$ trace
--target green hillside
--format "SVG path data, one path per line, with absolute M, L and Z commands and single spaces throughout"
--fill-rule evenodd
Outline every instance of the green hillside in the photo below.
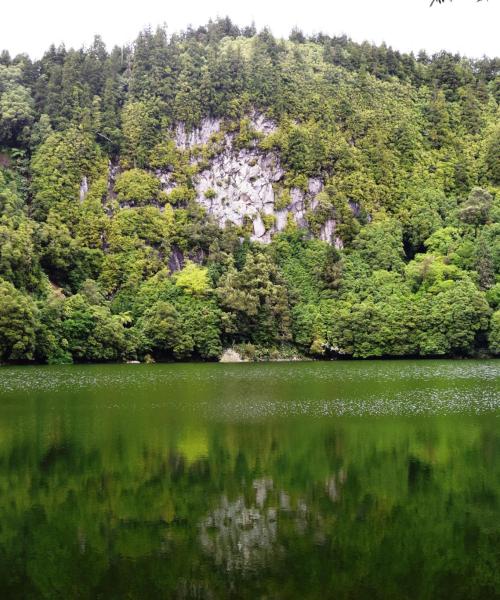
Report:
M 107 50 L 101 39 L 80 50 L 51 47 L 40 60 L 0 54 L 0 362 L 50 362 L 184 359 L 217 359 L 226 347 L 236 347 L 248 358 L 306 355 L 315 357 L 468 356 L 500 354 L 500 58 L 473 60 L 443 52 L 433 56 L 402 54 L 384 45 L 357 44 L 345 37 L 305 36 L 296 29 L 287 40 L 275 39 L 269 30 L 240 29 L 225 18 L 172 36 L 163 29 L 142 31 L 132 46 Z

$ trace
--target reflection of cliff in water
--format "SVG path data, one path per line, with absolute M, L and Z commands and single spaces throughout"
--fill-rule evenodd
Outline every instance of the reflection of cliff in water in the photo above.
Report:
M 226 496 L 222 497 L 219 505 L 200 522 L 200 543 L 203 550 L 212 557 L 217 565 L 227 571 L 250 571 L 263 566 L 285 554 L 285 550 L 279 543 L 279 530 L 280 516 L 293 524 L 296 533 L 300 535 L 313 534 L 316 543 L 323 543 L 327 537 L 323 527 L 324 519 L 316 506 L 313 512 L 304 499 L 298 498 L 292 507 L 290 494 L 285 490 L 274 493 L 274 482 L 271 476 L 254 480 L 252 486 L 255 491 L 255 502 L 248 506 L 243 495 L 230 502 Z M 331 475 L 325 482 L 325 492 L 331 502 L 338 502 L 340 489 L 346 479 L 344 471 L 340 470 L 338 474 Z
M 265 564 L 275 549 L 277 533 L 277 517 L 276 510 L 272 508 L 265 510 L 254 507 L 247 507 L 242 496 L 233 502 L 229 502 L 224 496 L 219 506 L 204 519 L 201 524 L 200 542 L 203 549 L 212 556 L 218 566 L 222 566 L 226 571 L 253 569 L 260 565 Z

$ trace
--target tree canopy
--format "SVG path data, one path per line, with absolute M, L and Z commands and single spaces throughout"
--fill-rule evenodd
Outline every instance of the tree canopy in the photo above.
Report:
M 301 354 L 317 357 L 429 356 L 498 354 L 499 293 L 500 58 L 471 59 L 443 51 L 432 56 L 401 53 L 386 45 L 358 44 L 344 36 L 306 35 L 296 28 L 287 39 L 278 39 L 267 29 L 239 28 L 228 19 L 219 19 L 172 36 L 163 28 L 143 30 L 132 45 L 108 50 L 98 36 L 90 46 L 77 50 L 51 46 L 39 61 L 2 52 L 0 63 L 0 361 L 112 361 L 132 359 L 216 359 L 224 347 L 237 346 L 250 357 Z M 210 208 L 218 200 L 230 212 L 232 202 L 249 205 L 243 188 L 238 199 L 221 198 L 221 191 L 237 175 L 248 189 L 260 185 L 255 176 L 262 163 L 276 175 L 264 192 L 272 188 L 273 203 L 242 222 L 218 221 Z M 239 172 L 219 176 L 201 192 L 196 186 L 201 173 L 215 170 L 232 156 L 243 162 Z M 256 221 L 268 244 L 254 241 Z

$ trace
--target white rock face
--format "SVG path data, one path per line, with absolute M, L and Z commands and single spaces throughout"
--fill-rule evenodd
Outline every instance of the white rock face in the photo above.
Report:
M 177 147 L 184 150 L 196 145 L 204 145 L 208 143 L 211 135 L 220 131 L 221 125 L 221 119 L 214 119 L 206 118 L 202 120 L 201 126 L 190 131 L 187 131 L 184 123 L 178 123 L 175 130 L 175 140 Z
M 264 115 L 260 113 L 254 112 L 251 116 L 250 122 L 253 128 L 257 131 L 266 135 L 273 133 L 278 129 L 276 123 Z
M 163 171 L 157 169 L 156 174 L 161 183 L 161 190 L 167 193 L 173 190 L 177 186 L 173 180 L 172 182 L 171 174 L 162 172 Z
M 285 209 L 275 210 L 275 196 L 273 185 L 285 176 L 277 155 L 272 153 L 263 154 L 256 149 L 244 149 L 237 152 L 231 148 L 230 140 L 227 140 L 226 149 L 212 161 L 210 168 L 203 171 L 194 180 L 198 203 L 205 207 L 208 213 L 214 217 L 222 228 L 228 222 L 241 226 L 249 219 L 252 223 L 253 229 L 252 240 L 269 243 L 273 234 L 286 228 L 290 213 L 299 227 L 307 227 L 306 210 L 316 207 L 315 196 L 323 187 L 322 180 L 314 178 L 310 179 L 307 192 L 293 187 L 290 192 L 291 202 Z M 267 228 L 263 217 L 267 215 L 274 217 L 274 223 L 267 221 Z M 334 231 L 330 228 L 325 234 L 325 239 Z
M 246 362 L 237 351 L 231 348 L 229 348 L 224 351 L 219 360 L 219 362 L 224 363 L 233 363 Z
M 253 222 L 254 233 L 253 238 L 269 241 L 269 237 L 266 233 L 262 215 L 274 215 L 274 197 L 273 184 L 281 179 L 284 174 L 277 156 L 272 154 L 263 155 L 256 150 L 245 149 L 238 151 L 234 151 L 228 146 L 225 151 L 214 159 L 209 169 L 202 172 L 195 178 L 195 186 L 197 193 L 197 200 L 218 222 L 220 226 L 224 227 L 227 221 L 237 225 L 242 225 L 247 217 Z
M 178 148 L 185 150 L 197 145 L 204 145 L 208 143 L 212 134 L 220 132 L 222 123 L 221 119 L 204 118 L 201 122 L 200 127 L 187 131 L 184 123 L 178 123 L 174 132 L 175 143 Z M 255 111 L 250 115 L 250 122 L 253 129 L 260 133 L 267 135 L 274 133 L 277 129 L 276 123 L 263 114 Z
M 86 176 L 83 176 L 81 180 L 79 192 L 79 196 L 80 202 L 84 201 L 88 193 L 88 181 Z
M 252 224 L 251 240 L 269 244 L 274 233 L 284 230 L 291 215 L 299 227 L 308 228 L 306 214 L 309 209 L 316 210 L 318 203 L 315 197 L 323 190 L 323 181 L 318 178 L 310 178 L 306 192 L 294 187 L 290 191 L 291 200 L 288 206 L 280 210 L 275 210 L 275 195 L 273 185 L 281 181 L 285 175 L 277 154 L 271 152 L 264 154 L 256 148 L 238 150 L 233 147 L 231 135 L 225 134 L 224 150 L 212 160 L 210 167 L 195 176 L 193 181 L 197 195 L 197 200 L 218 223 L 221 228 L 230 223 L 241 226 L 249 222 Z M 175 129 L 175 139 L 177 147 L 185 150 L 197 145 L 203 145 L 209 142 L 211 135 L 221 131 L 221 120 L 205 118 L 199 127 L 187 133 L 183 123 L 179 123 Z M 277 130 L 276 124 L 262 113 L 253 112 L 250 116 L 252 128 L 267 136 Z M 329 243 L 342 244 L 334 235 L 336 223 L 332 218 L 323 225 L 319 237 Z M 157 175 L 162 183 L 162 189 L 167 192 L 175 187 L 169 175 L 158 171 Z M 275 217 L 267 220 L 266 216 Z
M 336 226 L 336 222 L 332 219 L 328 219 L 321 228 L 319 236 L 321 240 L 330 243 L 332 242 L 332 237 L 335 231 Z

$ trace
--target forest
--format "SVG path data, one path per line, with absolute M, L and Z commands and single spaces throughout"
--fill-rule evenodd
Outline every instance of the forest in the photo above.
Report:
M 500 57 L 472 59 L 448 53 L 408 55 L 385 45 L 357 44 L 346 37 L 308 36 L 295 29 L 287 39 L 276 39 L 268 29 L 242 28 L 223 18 L 198 28 L 172 34 L 164 27 L 143 30 L 132 45 L 108 50 L 100 37 L 81 50 L 51 46 L 40 59 L 0 53 L 0 363 L 50 363 L 176 360 L 217 360 L 226 348 L 236 348 L 246 359 L 494 356 L 500 353 Z M 219 222 L 207 207 L 212 202 L 228 203 L 215 188 L 199 192 L 198 180 L 220 156 L 252 156 L 247 168 L 268 159 L 280 173 L 273 182 L 274 211 L 256 215 L 267 240 L 255 240 L 255 222 Z M 218 122 L 218 129 L 201 143 L 178 144 L 179 127 L 195 141 L 206 122 Z M 304 215 L 296 220 L 291 205 L 296 197 L 304 197 Z M 256 125 L 255 115 L 273 125 L 263 132 Z M 279 228 L 275 214 L 285 216 Z M 319 182 L 313 195 L 310 182 Z

